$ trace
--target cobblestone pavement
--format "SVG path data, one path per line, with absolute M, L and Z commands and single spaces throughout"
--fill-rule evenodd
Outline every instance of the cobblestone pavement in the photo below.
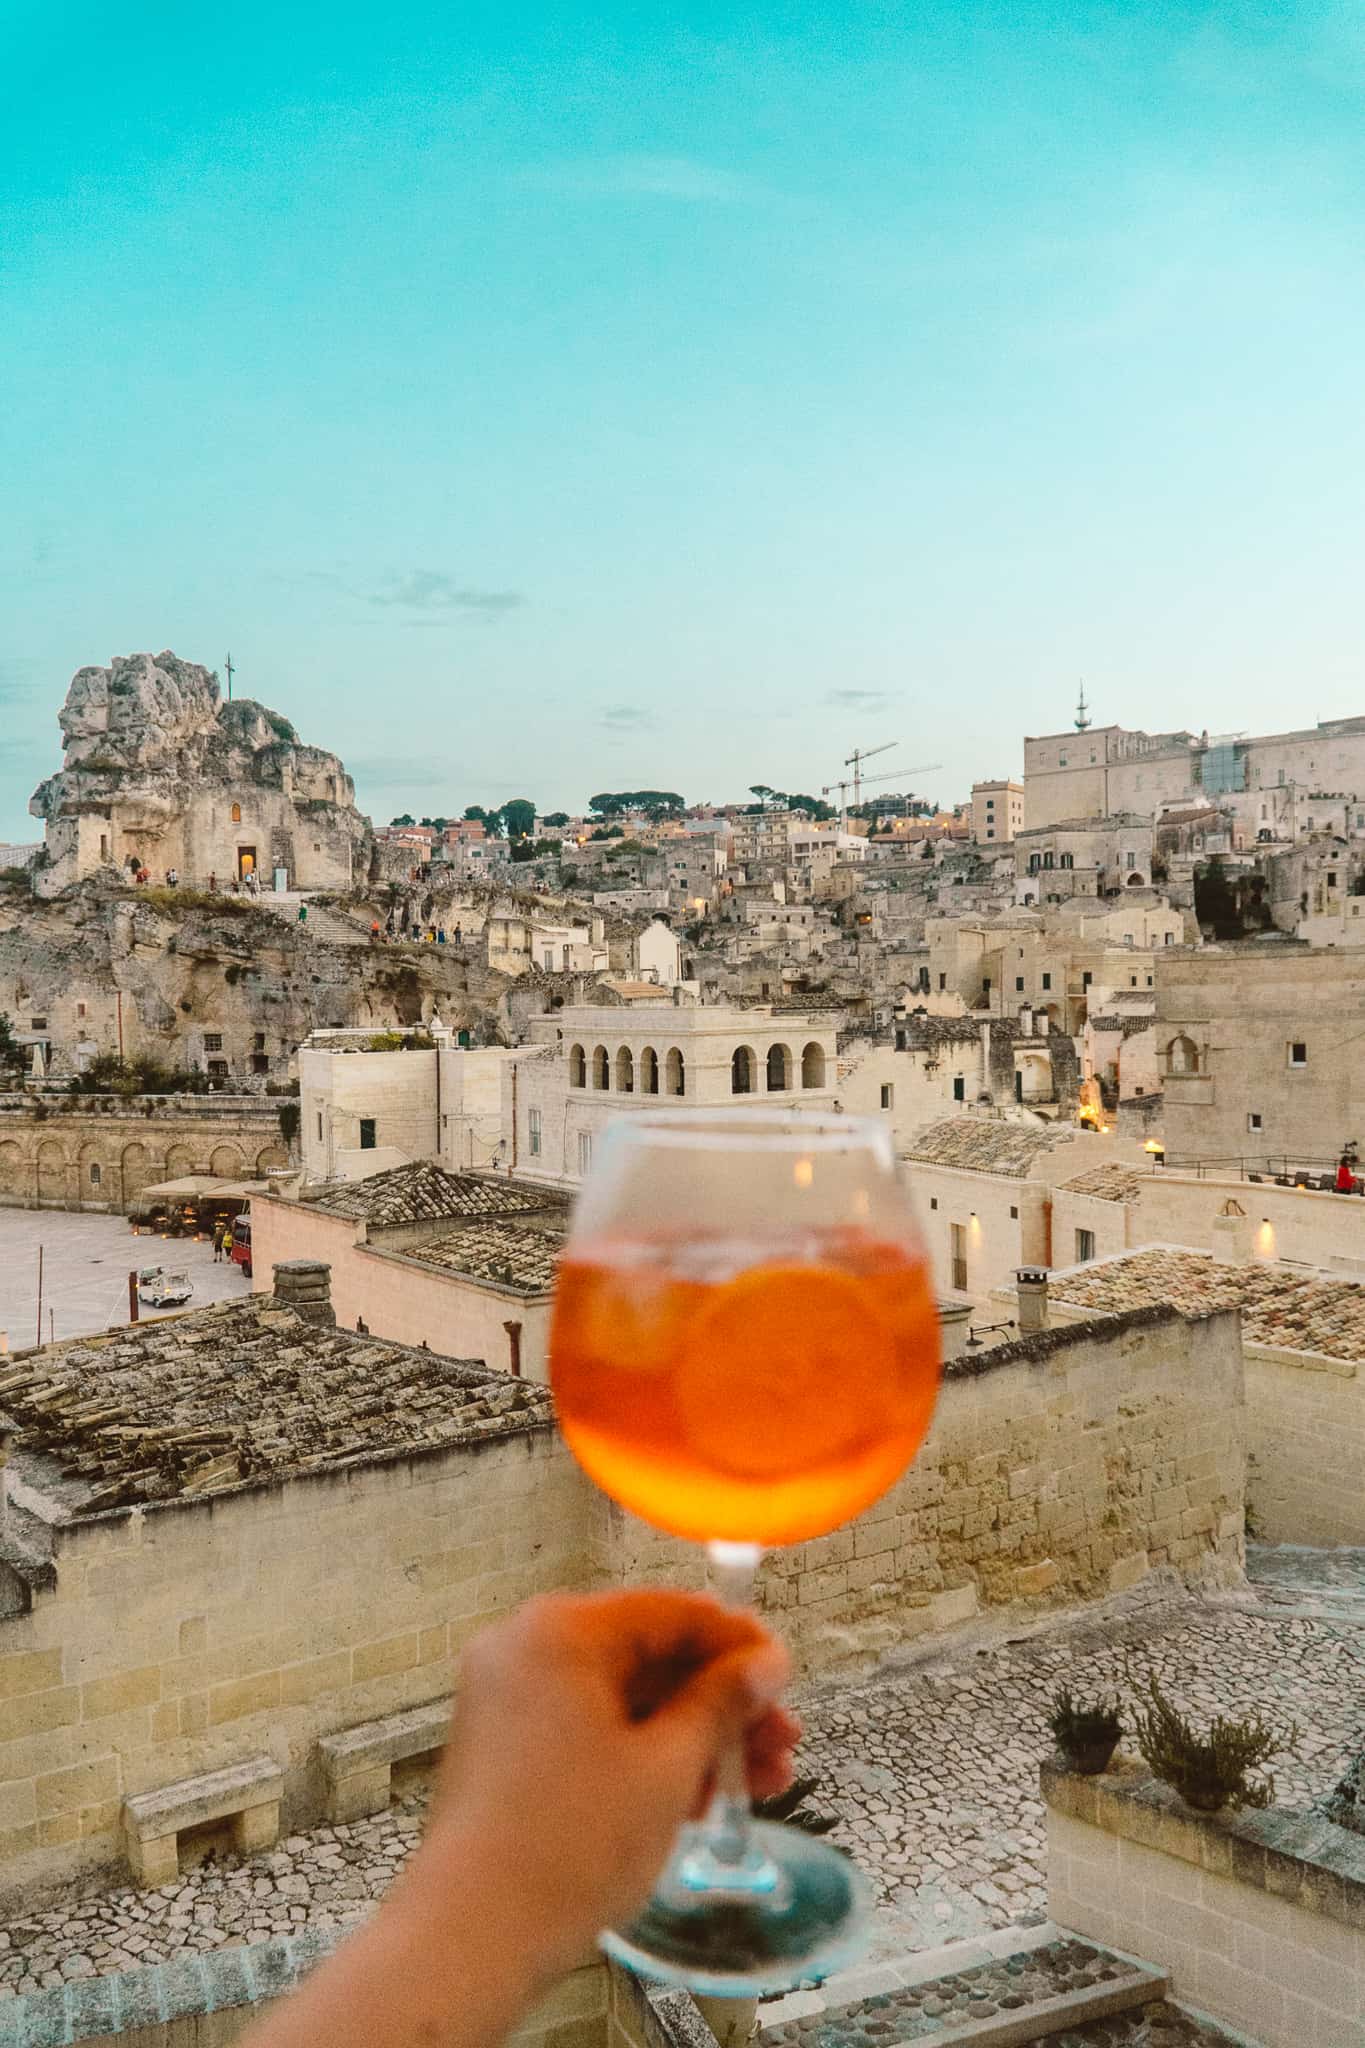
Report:
M 813 1687 L 799 1703 L 808 1725 L 799 1764 L 820 1782 L 813 1803 L 840 1814 L 838 1835 L 877 1882 L 882 1900 L 873 1960 L 1018 1923 L 1035 1923 L 1044 1913 L 1043 1818 L 1037 1792 L 1037 1761 L 1050 1745 L 1043 1727 L 1050 1693 L 1065 1678 L 1084 1691 L 1118 1689 L 1131 1698 L 1155 1671 L 1175 1698 L 1200 1714 L 1256 1707 L 1273 1719 L 1300 1723 L 1299 1751 L 1277 1767 L 1281 1803 L 1298 1805 L 1331 1789 L 1351 1745 L 1365 1741 L 1365 1623 L 1340 1613 L 1309 1612 L 1284 1595 L 1286 1586 L 1309 1584 L 1310 1553 L 1295 1553 L 1296 1579 L 1276 1552 L 1255 1567 L 1274 1589 L 1269 1605 L 1240 1594 L 1204 1601 L 1172 1588 L 1140 1589 L 1099 1613 L 1046 1621 L 958 1648 L 932 1647 L 917 1660 L 858 1683 Z M 291 1836 L 277 1851 L 245 1862 L 212 1863 L 157 1891 L 82 1887 L 0 1930 L 0 1993 L 44 1988 L 62 1981 L 164 1960 L 183 1949 L 209 1949 L 361 1918 L 391 1882 L 421 1830 L 421 1802 L 413 1797 L 370 1821 Z M 1346 1563 L 1336 1552 L 1327 1575 L 1334 1593 L 1351 1592 Z

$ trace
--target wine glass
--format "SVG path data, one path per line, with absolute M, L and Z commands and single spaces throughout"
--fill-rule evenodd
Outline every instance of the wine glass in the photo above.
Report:
M 563 1434 L 584 1470 L 618 1503 L 665 1531 L 706 1544 L 724 1593 L 749 1600 L 762 1549 L 827 1534 L 882 1496 L 914 1458 L 931 1420 L 941 1367 L 938 1322 L 928 1267 L 883 1125 L 854 1118 L 755 1109 L 637 1112 L 609 1125 L 598 1165 L 583 1187 L 560 1271 L 551 1340 L 551 1376 Z M 749 1815 L 743 1755 L 735 1749 L 705 1819 L 684 1829 L 652 1899 L 630 1927 L 602 1935 L 606 1951 L 652 1978 L 721 1996 L 772 1992 L 841 1967 L 862 1949 L 870 1913 L 870 1886 L 854 1864 L 829 1844 Z

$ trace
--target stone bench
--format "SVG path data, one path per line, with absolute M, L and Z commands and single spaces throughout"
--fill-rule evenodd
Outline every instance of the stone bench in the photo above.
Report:
M 446 1698 L 364 1723 L 320 1740 L 319 1749 L 327 1789 L 326 1810 L 329 1821 L 347 1822 L 383 1811 L 389 1803 L 393 1765 L 440 1749 L 445 1743 L 451 1715 L 451 1699 Z
M 233 1846 L 238 1855 L 250 1855 L 272 1846 L 278 1838 L 283 1773 L 269 1756 L 258 1756 L 229 1767 L 183 1780 L 157 1791 L 128 1797 L 124 1803 L 124 1830 L 129 1864 L 140 1885 L 154 1888 L 179 1877 L 179 1837 L 183 1832 L 217 1821 L 230 1820 Z

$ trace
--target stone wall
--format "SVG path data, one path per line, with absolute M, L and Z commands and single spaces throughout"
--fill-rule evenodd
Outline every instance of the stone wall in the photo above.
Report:
M 1169 1971 L 1175 1997 L 1250 2033 L 1263 2048 L 1343 2048 L 1360 2040 L 1365 2003 L 1365 1840 L 1320 1820 L 1274 1809 L 1213 1817 L 1194 1814 L 1138 1765 L 1121 1766 L 1097 1780 L 1045 1765 L 1042 1776 L 1047 1809 L 1049 1912 L 1061 1926 L 1134 1954 Z
M 1245 1361 L 1249 1461 L 1247 1491 L 1252 1530 L 1260 1541 L 1317 1545 L 1365 1545 L 1365 1378 L 1356 1362 L 1247 1343 Z
M 467 1636 L 538 1590 L 647 1581 L 699 1584 L 703 1552 L 646 1528 L 598 1496 L 548 1428 L 506 1441 L 363 1465 L 199 1502 L 190 1500 L 54 1527 L 52 1565 L 28 1584 L 29 1611 L 0 1620 L 0 1894 L 13 1894 L 119 1857 L 122 1799 L 266 1754 L 285 1771 L 284 1824 L 300 1825 L 319 1813 L 318 1737 L 449 1694 Z M 925 1450 L 906 1477 L 854 1524 L 767 1560 L 759 1597 L 809 1670 L 849 1663 L 1000 1602 L 1087 1597 L 1131 1585 L 1158 1564 L 1223 1584 L 1240 1576 L 1244 1517 L 1242 1367 L 1235 1314 L 1188 1321 L 1164 1307 L 1053 1331 L 954 1361 Z
M 254 1178 L 289 1163 L 275 1102 L 257 1097 L 44 1097 L 0 1095 L 0 1206 L 120 1212 L 128 1210 L 142 1187 L 190 1174 L 210 1174 L 233 1179 Z

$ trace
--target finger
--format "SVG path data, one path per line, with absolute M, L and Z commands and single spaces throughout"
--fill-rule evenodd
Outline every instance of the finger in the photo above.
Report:
M 789 1674 L 789 1660 L 783 1646 L 770 1639 L 755 1646 L 731 1651 L 711 1662 L 641 1727 L 640 1737 L 651 1744 L 660 1769 L 673 1781 L 679 1801 L 690 1807 L 699 1788 L 727 1746 L 743 1741 L 748 1727 L 768 1714 Z
M 723 1607 L 707 1596 L 660 1590 L 579 1597 L 554 1596 L 532 1603 L 523 1612 L 525 1632 L 522 1653 L 547 1663 L 559 1659 L 579 1677 L 592 1677 L 616 1695 L 628 1721 L 639 1722 L 654 1714 L 718 1658 L 741 1648 L 756 1647 L 772 1640 L 753 1615 Z
M 749 1728 L 745 1740 L 746 1776 L 751 1796 L 756 1800 L 768 1799 L 785 1790 L 794 1778 L 793 1753 L 800 1731 L 799 1723 L 780 1708 L 772 1708 L 760 1721 Z

